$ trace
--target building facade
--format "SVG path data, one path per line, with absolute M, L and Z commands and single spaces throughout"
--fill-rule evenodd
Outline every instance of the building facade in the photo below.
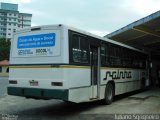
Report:
M 20 13 L 18 10 L 18 4 L 2 3 L 0 3 L 0 38 L 6 38 L 11 39 L 13 35 L 13 34 L 16 30 L 24 28 L 29 27 L 31 26 L 31 22 L 32 14 L 26 13 Z

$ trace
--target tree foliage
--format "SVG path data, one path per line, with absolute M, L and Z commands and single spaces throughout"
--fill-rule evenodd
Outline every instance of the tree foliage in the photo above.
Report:
M 10 40 L 7 40 L 6 38 L 0 38 L 0 61 L 3 60 L 9 60 L 10 48 L 10 43 L 11 45 Z

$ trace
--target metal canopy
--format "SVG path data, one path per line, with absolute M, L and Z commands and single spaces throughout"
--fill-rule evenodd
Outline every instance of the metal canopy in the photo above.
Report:
M 132 23 L 120 29 L 105 36 L 103 36 L 119 42 L 132 46 L 142 49 L 150 49 L 152 51 L 160 52 L 160 11 L 158 11 L 146 17 Z

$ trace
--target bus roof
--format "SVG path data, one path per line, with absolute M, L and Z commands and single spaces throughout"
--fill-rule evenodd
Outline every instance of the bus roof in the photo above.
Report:
M 79 33 L 84 34 L 88 36 L 90 36 L 101 40 L 104 41 L 115 44 L 116 45 L 117 45 L 130 49 L 140 52 L 147 54 L 147 52 L 145 51 L 143 51 L 139 49 L 132 47 L 116 41 L 114 41 L 110 39 L 96 35 L 95 35 L 91 33 L 77 28 L 69 26 L 62 24 L 56 24 L 54 25 L 46 25 L 38 26 L 30 27 L 22 29 L 16 31 L 16 33 L 22 33 L 20 32 L 30 31 L 38 29 L 43 29 L 57 27 L 58 28 L 62 27 L 62 28 L 74 31 Z

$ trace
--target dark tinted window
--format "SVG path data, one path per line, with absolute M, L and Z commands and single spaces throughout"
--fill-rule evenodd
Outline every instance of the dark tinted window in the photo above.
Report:
M 71 56 L 71 61 L 75 63 L 89 63 L 89 58 L 88 60 L 89 55 L 89 51 L 87 50 L 89 50 L 89 46 L 87 41 L 87 37 L 79 34 L 73 33 L 71 34 L 70 35 L 70 41 L 71 45 L 70 43 L 71 49 L 70 48 L 71 54 L 70 52 Z
M 106 65 L 106 61 L 107 55 L 106 50 L 107 48 L 105 44 L 102 44 L 101 47 L 101 62 L 102 66 L 105 66 Z
M 8 74 L 9 70 L 9 66 L 6 71 Z

